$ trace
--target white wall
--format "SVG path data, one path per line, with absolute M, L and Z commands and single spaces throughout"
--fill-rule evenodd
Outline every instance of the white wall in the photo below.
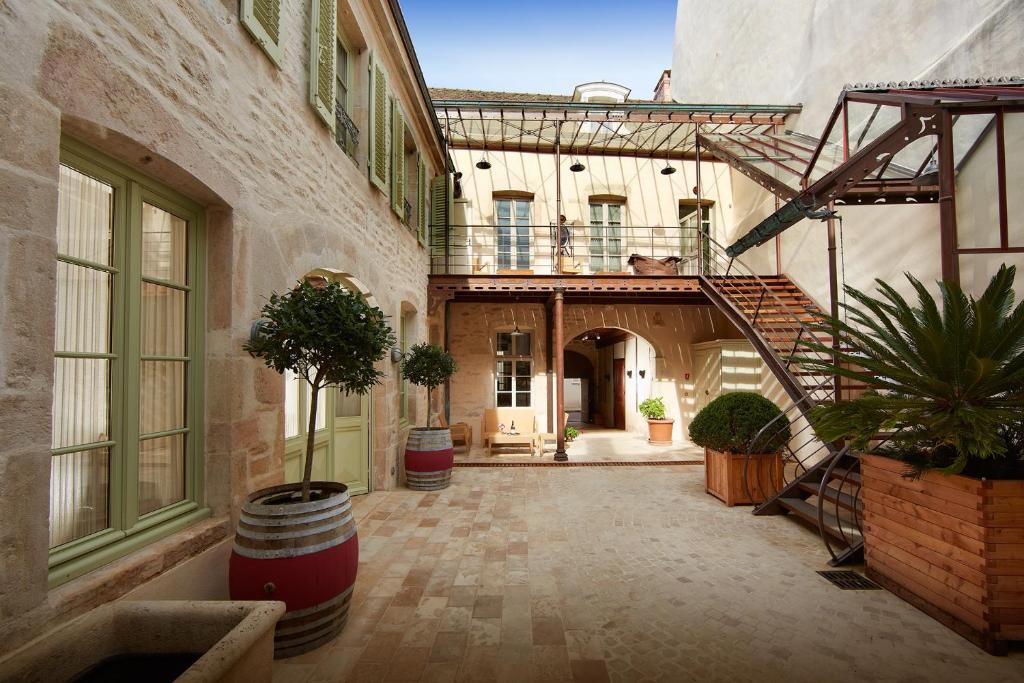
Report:
M 846 83 L 1024 75 L 1024 3 L 1019 0 L 918 0 L 849 2 L 841 0 L 782 0 L 754 2 L 747 0 L 679 0 L 673 66 L 673 98 L 680 102 L 803 104 L 803 113 L 789 118 L 786 127 L 819 137 L 843 87 Z M 870 290 L 877 276 L 905 292 L 911 291 L 902 274 L 908 271 L 927 283 L 941 277 L 937 205 L 843 208 L 845 283 Z M 781 269 L 821 303 L 829 300 L 825 224 L 805 220 L 785 232 L 781 239 Z M 731 238 L 739 237 L 774 209 L 773 196 L 731 171 L 735 222 L 724 228 Z M 957 183 L 958 210 L 965 238 L 975 239 L 969 220 L 984 215 L 981 229 L 991 236 L 995 231 L 988 205 L 967 208 L 972 192 L 993 192 L 979 180 L 991 174 L 980 155 L 961 170 Z M 978 291 L 1000 262 L 1024 262 L 1020 256 L 962 257 L 963 284 Z M 1007 135 L 1008 188 L 1019 187 L 1024 174 L 1024 155 L 1013 153 L 1014 137 Z M 771 242 L 744 254 L 741 259 L 761 272 L 775 263 L 775 244 Z M 1023 234 L 1024 215 L 1011 188 L 1011 236 Z M 1024 245 L 1024 237 L 1017 237 L 1016 246 Z

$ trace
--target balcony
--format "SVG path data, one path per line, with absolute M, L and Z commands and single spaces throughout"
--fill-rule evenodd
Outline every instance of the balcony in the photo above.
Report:
M 657 275 L 662 277 L 699 275 L 698 228 L 682 226 L 643 226 L 564 224 L 559 235 L 554 223 L 545 224 L 495 225 L 451 225 L 446 244 L 435 236 L 432 252 L 431 274 L 436 275 L 490 276 L 614 276 Z M 628 262 L 633 254 L 654 259 L 679 258 L 669 272 L 648 273 Z

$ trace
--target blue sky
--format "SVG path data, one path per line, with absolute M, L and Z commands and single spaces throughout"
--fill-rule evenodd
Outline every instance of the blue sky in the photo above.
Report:
M 524 0 L 505 2 L 486 0 L 401 0 L 402 9 L 428 84 L 436 86 L 547 93 L 571 93 L 575 84 L 605 79 L 632 88 L 632 97 L 649 98 L 662 70 L 671 67 L 676 0 Z

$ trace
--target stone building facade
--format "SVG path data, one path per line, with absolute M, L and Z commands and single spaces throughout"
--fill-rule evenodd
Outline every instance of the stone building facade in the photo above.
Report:
M 174 576 L 168 587 L 188 587 L 190 597 L 220 597 L 233 519 L 246 493 L 284 480 L 285 381 L 241 349 L 268 294 L 287 289 L 312 270 L 325 269 L 373 298 L 394 324 L 405 323 L 408 343 L 427 338 L 426 186 L 443 168 L 442 144 L 413 48 L 396 3 L 380 0 L 282 4 L 274 25 L 252 19 L 253 2 L 16 2 L 0 6 L 0 33 L 11 47 L 0 58 L 0 284 L 0 518 L 0 651 L 16 647 L 52 623 L 134 590 L 153 593 L 162 576 Z M 126 551 L 110 545 L 102 557 L 79 556 L 67 566 L 56 560 L 48 514 L 50 503 L 55 364 L 59 272 L 62 170 L 73 148 L 85 166 L 128 179 L 128 192 L 152 186 L 194 208 L 205 242 L 205 268 L 189 283 L 190 311 L 206 311 L 196 324 L 203 355 L 188 359 L 202 410 L 189 425 L 203 447 L 190 474 L 191 518 Z M 381 362 L 386 380 L 372 391 L 367 486 L 384 490 L 397 485 L 398 456 L 408 424 L 404 416 L 424 413 L 425 393 L 409 390 L 410 409 L 403 410 L 397 363 Z M 388 146 L 381 178 L 372 183 L 375 145 L 404 139 L 401 156 Z M 396 200 L 396 182 L 403 185 L 406 202 Z M 401 181 L 390 170 L 405 167 Z

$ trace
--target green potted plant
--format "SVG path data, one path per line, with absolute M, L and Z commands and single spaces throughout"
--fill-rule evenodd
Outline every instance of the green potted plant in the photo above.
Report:
M 647 399 L 640 403 L 638 410 L 647 421 L 649 430 L 649 442 L 653 444 L 671 444 L 674 420 L 666 417 L 666 408 L 662 397 Z
M 405 452 L 406 485 L 413 490 L 436 490 L 446 488 L 450 483 L 454 458 L 450 429 L 446 427 L 430 427 L 430 410 L 433 389 L 445 383 L 458 370 L 454 358 L 443 348 L 425 343 L 421 343 L 413 346 L 406 354 L 401 365 L 402 376 L 413 384 L 426 387 L 428 394 L 428 426 L 414 428 L 410 431 Z
M 580 434 L 579 430 L 575 427 L 571 425 L 566 425 L 564 433 L 565 440 L 568 444 L 578 438 Z
M 865 552 L 868 572 L 877 581 L 991 652 L 1005 651 L 1007 640 L 1024 640 L 1021 616 L 1024 612 L 1024 492 L 1024 302 L 1014 306 L 1015 268 L 1003 265 L 977 300 L 953 282 L 938 283 L 941 306 L 921 282 L 907 274 L 918 301 L 912 305 L 889 285 L 877 280 L 880 298 L 849 287 L 848 320 L 825 317 L 814 326 L 841 339 L 840 350 L 818 344 L 804 344 L 816 355 L 798 360 L 803 367 L 862 382 L 868 390 L 857 399 L 819 407 L 812 413 L 811 422 L 823 440 L 847 439 L 860 451 Z
M 781 451 L 791 437 L 789 421 L 772 401 L 758 394 L 747 392 L 732 392 L 721 395 L 706 405 L 692 420 L 689 427 L 689 438 L 695 444 L 705 448 L 705 474 L 706 492 L 722 500 L 728 505 L 760 503 L 782 487 L 782 470 Z M 762 435 L 761 430 L 771 423 L 775 423 Z
M 309 382 L 311 388 L 308 433 L 302 481 L 260 490 L 248 496 L 242 507 L 229 569 L 231 599 L 271 599 L 285 601 L 288 612 L 279 620 L 275 637 L 275 657 L 293 656 L 323 644 L 341 631 L 346 620 L 358 563 L 358 542 L 347 489 L 342 483 L 312 481 L 315 422 L 321 390 L 331 386 L 355 394 L 366 393 L 384 374 L 374 366 L 396 341 L 382 311 L 339 284 L 320 279 L 315 285 L 306 280 L 284 294 L 273 293 L 262 310 L 263 318 L 245 349 L 278 372 L 289 370 Z M 308 623 L 311 612 L 319 615 L 313 624 Z

